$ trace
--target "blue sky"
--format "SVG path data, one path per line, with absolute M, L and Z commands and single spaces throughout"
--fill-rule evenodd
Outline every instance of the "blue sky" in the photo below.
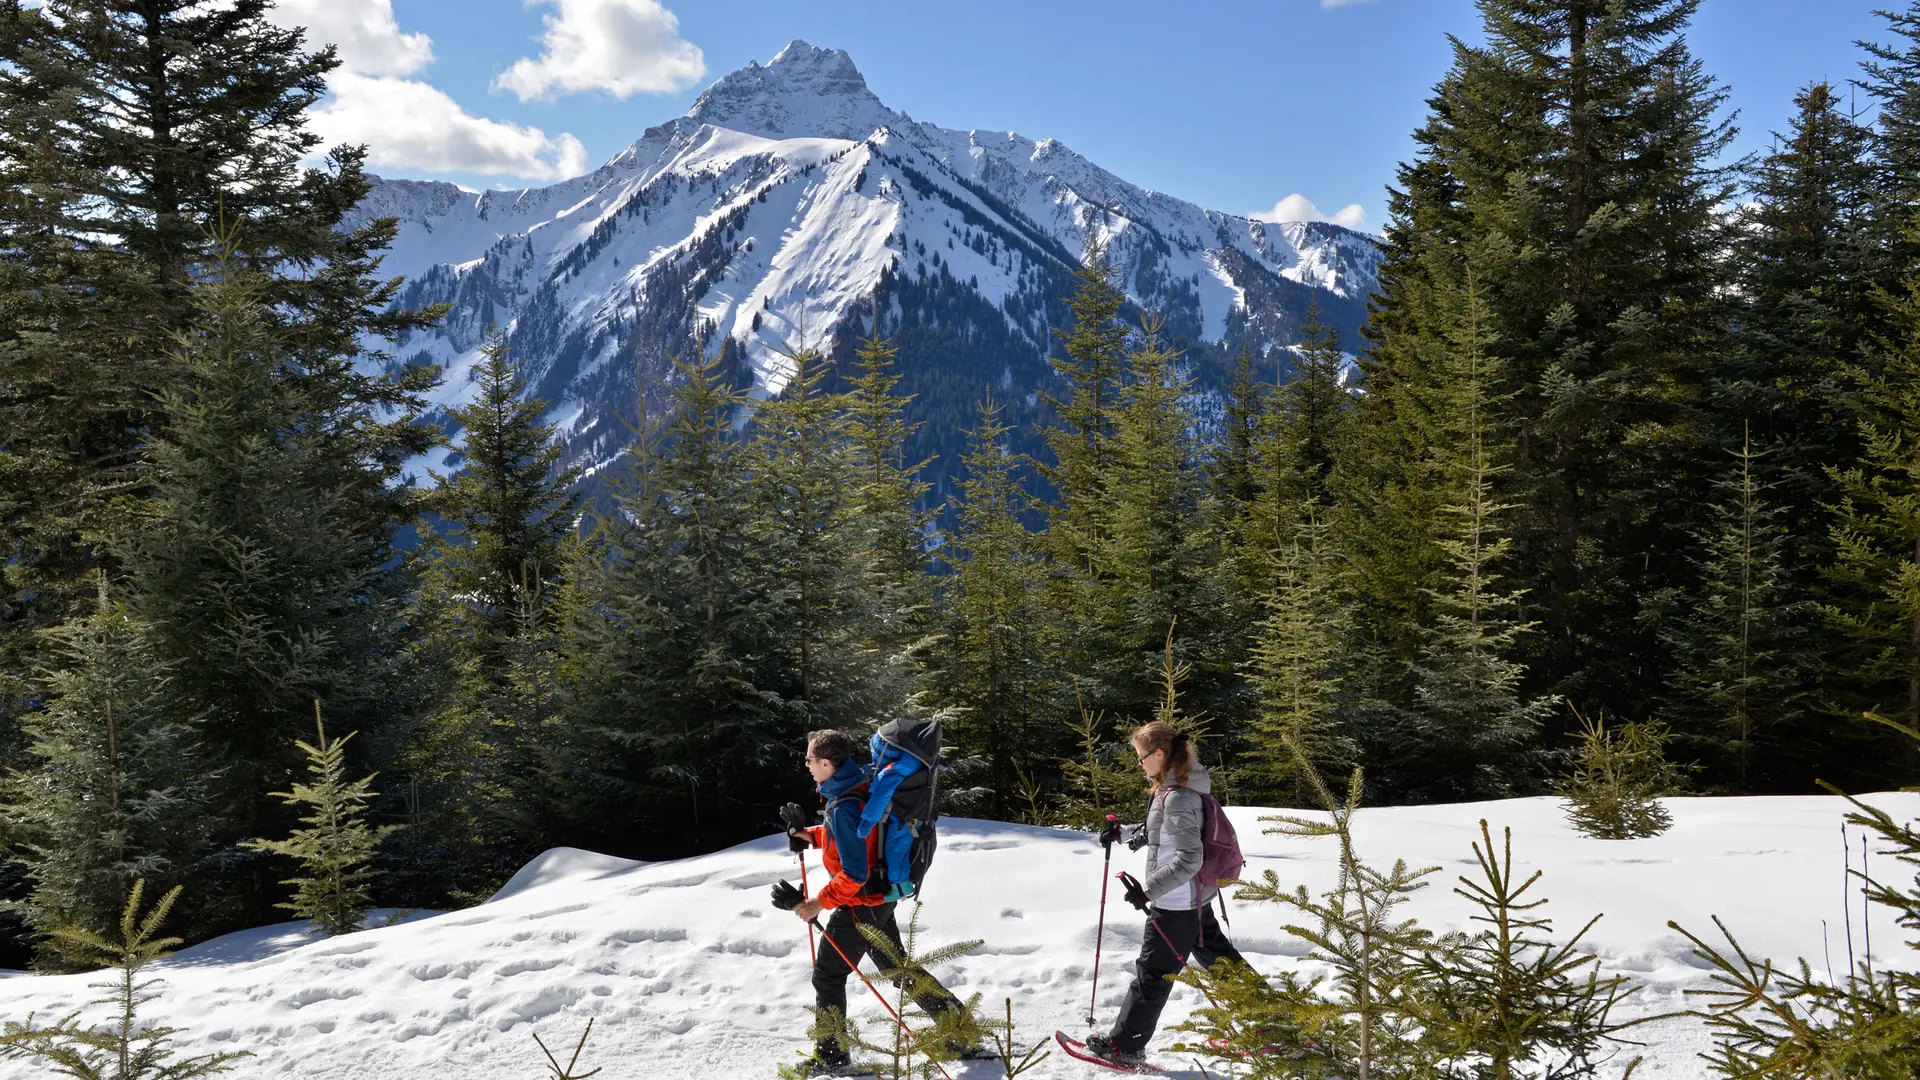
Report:
M 1233 213 L 1265 212 L 1287 199 L 1282 216 L 1324 215 L 1378 229 L 1396 164 L 1410 156 L 1427 95 L 1449 62 L 1447 34 L 1477 35 L 1473 0 L 892 0 L 283 0 L 278 18 L 338 44 L 346 62 L 314 123 L 328 137 L 367 142 L 381 173 L 501 187 L 548 181 L 598 165 L 654 124 L 684 112 L 705 85 L 752 60 L 766 61 L 793 37 L 849 51 L 875 93 L 890 106 L 941 125 L 1054 137 L 1134 183 Z M 1857 72 L 1856 38 L 1886 36 L 1870 10 L 1899 0 L 1705 0 L 1688 40 L 1710 70 L 1728 86 L 1741 133 L 1735 153 L 1761 149 L 1786 125 L 1795 89 L 1816 78 L 1848 79 Z

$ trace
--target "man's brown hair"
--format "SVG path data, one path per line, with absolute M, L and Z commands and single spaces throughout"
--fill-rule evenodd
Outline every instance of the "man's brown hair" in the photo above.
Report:
M 810 756 L 829 760 L 838 769 L 852 757 L 853 747 L 851 740 L 839 730 L 831 729 L 811 731 L 807 736 L 807 751 Z

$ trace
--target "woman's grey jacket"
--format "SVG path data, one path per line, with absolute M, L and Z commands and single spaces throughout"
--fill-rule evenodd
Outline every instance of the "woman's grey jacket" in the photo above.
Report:
M 1185 787 L 1167 785 L 1152 796 L 1143 832 L 1147 854 L 1146 872 L 1141 884 L 1149 899 L 1155 901 L 1179 890 L 1191 888 L 1203 862 L 1204 808 L 1200 793 L 1210 793 L 1210 778 L 1204 766 L 1195 761 Z M 1219 891 L 1215 886 L 1203 886 L 1199 895 L 1194 898 L 1194 908 L 1206 904 Z M 1168 839 L 1164 846 L 1172 856 L 1163 864 L 1157 862 L 1163 831 Z

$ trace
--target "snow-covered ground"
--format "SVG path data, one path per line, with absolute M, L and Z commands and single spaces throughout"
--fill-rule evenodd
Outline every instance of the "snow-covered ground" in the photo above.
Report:
M 426 1077 L 533 1080 L 545 1072 L 532 1033 L 570 1048 L 589 1018 L 597 1018 L 582 1066 L 603 1066 L 602 1080 L 772 1076 L 776 1065 L 797 1059 L 811 999 L 805 927 L 768 905 L 767 886 L 798 869 L 782 838 L 772 837 L 699 858 L 645 865 L 564 849 L 542 855 L 487 904 L 328 940 L 314 940 L 292 923 L 229 936 L 185 951 L 155 967 L 164 997 L 148 1015 L 187 1029 L 182 1051 L 253 1050 L 234 1076 L 372 1080 Z M 1618 842 L 1584 839 L 1566 825 L 1553 799 L 1361 811 L 1356 837 L 1364 858 L 1444 868 L 1409 911 L 1434 928 L 1461 926 L 1469 908 L 1446 886 L 1473 869 L 1479 819 L 1513 829 L 1516 861 L 1546 871 L 1541 884 L 1557 929 L 1567 932 L 1603 912 L 1588 942 L 1610 968 L 1641 983 L 1636 1012 L 1685 1008 L 1681 992 L 1706 978 L 1667 919 L 1704 934 L 1718 914 L 1752 954 L 1845 964 L 1840 799 L 1806 798 L 1672 799 L 1674 829 L 1660 838 Z M 996 1013 L 1007 996 L 1028 1039 L 1060 1027 L 1084 1035 L 1101 872 L 1101 849 L 1085 834 L 948 818 L 921 917 L 923 946 L 981 937 L 986 947 L 940 972 L 962 996 L 979 992 Z M 1257 808 L 1231 808 L 1251 867 L 1318 891 L 1332 880 L 1331 841 L 1263 836 Z M 1253 964 L 1271 974 L 1301 963 L 1278 908 L 1233 904 L 1232 935 Z M 0 1017 L 58 1016 L 89 999 L 88 976 L 0 978 Z M 1110 897 L 1098 1006 L 1104 1023 L 1118 1004 L 1142 927 L 1114 890 Z M 1647 1029 L 1645 1077 L 1699 1077 L 1705 1038 L 1697 1022 L 1682 1020 Z M 1914 966 L 1916 959 L 1889 918 L 1871 926 L 1876 964 Z M 1920 815 L 1920 795 L 1885 794 L 1868 799 L 1905 820 Z M 1056 1054 L 1027 1077 L 1087 1076 L 1094 1070 Z M 885 1022 L 878 1005 L 855 983 L 855 1015 L 876 1031 Z M 1195 995 L 1177 988 L 1155 1047 L 1171 1042 L 1164 1028 L 1187 1014 Z M 995 1063 L 953 1066 L 956 1080 L 999 1077 Z M 43 1076 L 39 1067 L 0 1064 L 0 1078 Z M 1857 947 L 1867 936 L 1855 892 L 1851 927 Z M 1138 856 L 1118 849 L 1114 868 L 1137 868 Z

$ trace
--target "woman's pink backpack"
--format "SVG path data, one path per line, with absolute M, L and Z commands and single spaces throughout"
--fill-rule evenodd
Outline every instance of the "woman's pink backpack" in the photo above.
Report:
M 1238 880 L 1245 866 L 1235 830 L 1217 799 L 1209 793 L 1197 792 L 1203 802 L 1203 845 L 1201 865 L 1196 878 L 1203 886 L 1219 889 L 1224 881 Z

